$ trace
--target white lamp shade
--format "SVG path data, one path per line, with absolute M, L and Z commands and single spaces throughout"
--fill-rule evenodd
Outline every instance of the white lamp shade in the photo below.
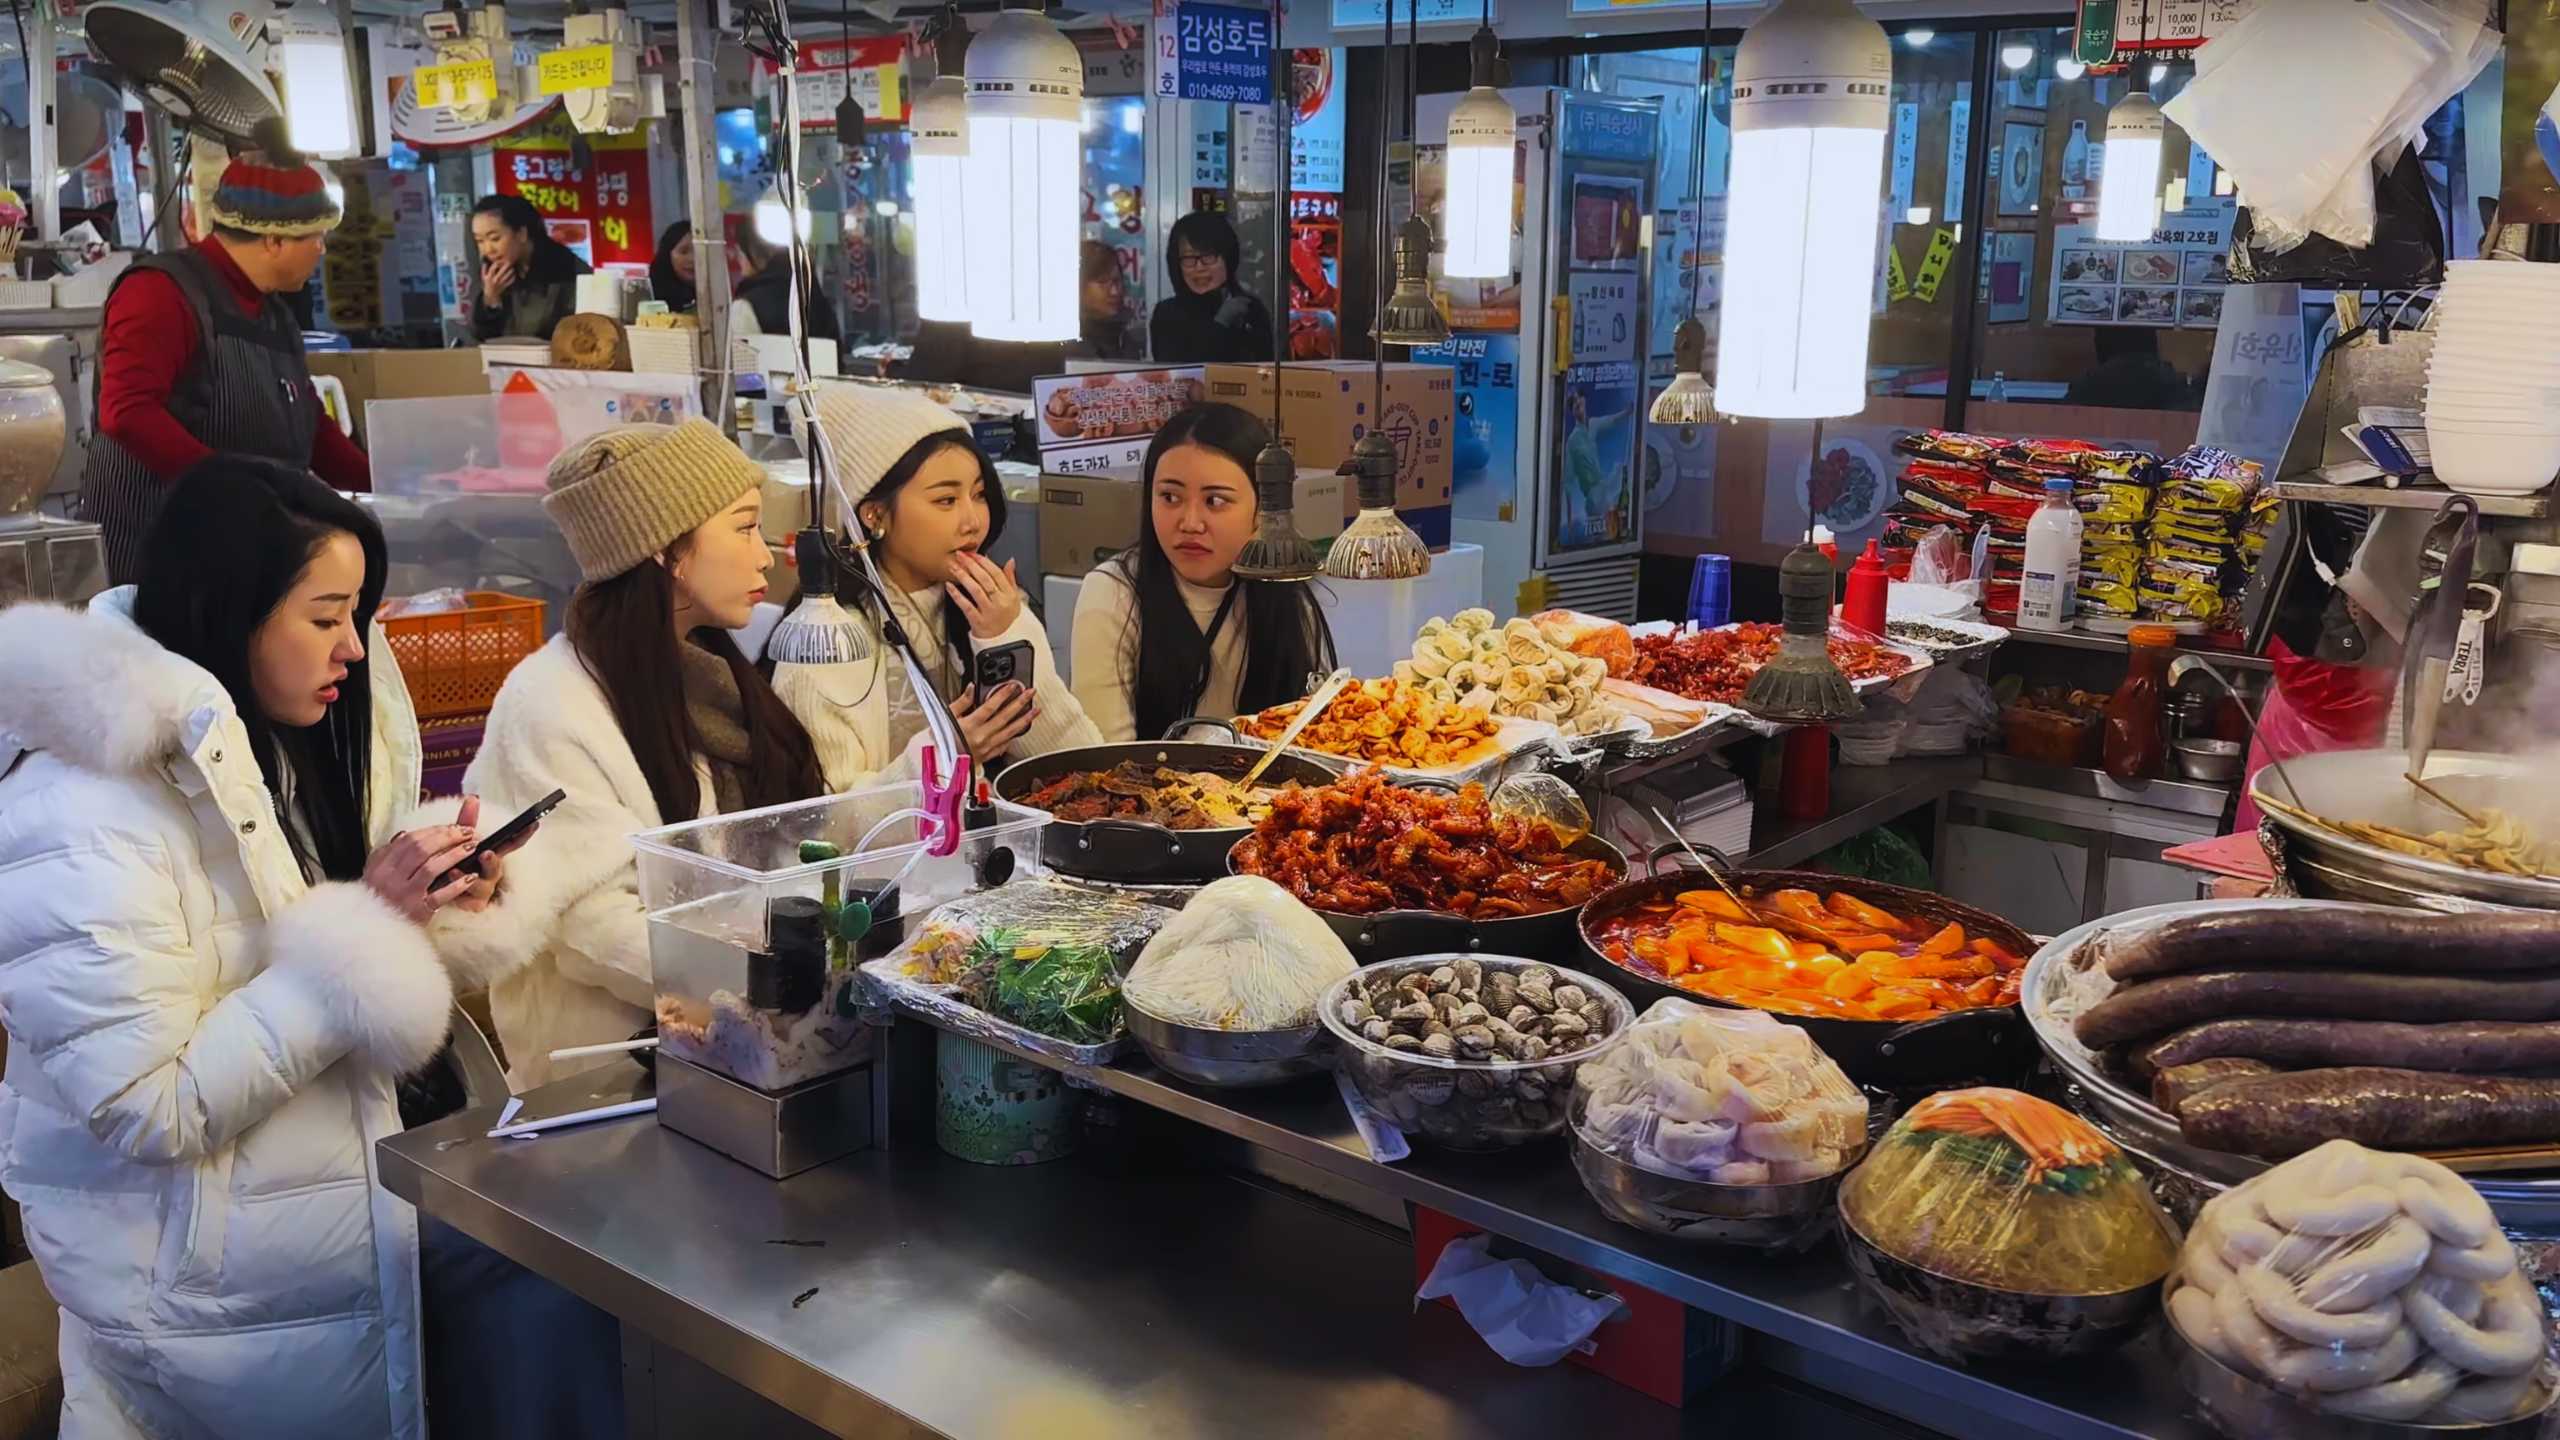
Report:
M 2151 239 L 2159 222 L 2160 172 L 2165 132 L 2163 115 L 2148 93 L 2136 91 L 2117 104 L 2109 113 L 2094 237 L 2103 242 L 2137 243 Z
M 1082 60 L 1072 43 L 1038 12 L 1002 11 L 969 48 L 965 67 L 968 87 L 967 155 L 962 163 L 965 286 L 972 332 L 981 338 L 1018 342 L 1063 341 L 1079 336 L 1079 253 Z
M 1499 92 L 1487 86 L 1472 89 L 1451 112 L 1445 167 L 1446 179 L 1442 231 L 1446 241 L 1442 273 L 1452 279 L 1500 279 L 1511 275 L 1517 114 Z
M 966 88 L 959 75 L 943 75 L 924 87 L 911 110 L 910 127 L 914 137 L 913 183 L 919 316 L 926 320 L 964 323 L 970 319 L 966 278 L 965 248 L 964 161 L 968 150 Z
M 271 58 L 278 79 L 289 137 L 296 148 L 310 155 L 329 158 L 353 156 L 359 149 L 354 96 L 343 35 L 334 22 L 289 13 L 277 19 Z
M 1723 303 L 1714 390 L 1717 406 L 1727 415 L 1772 418 L 1824 418 L 1863 411 L 1890 91 L 1891 48 L 1881 29 L 1846 0 L 1784 0 L 1747 32 L 1737 52 Z

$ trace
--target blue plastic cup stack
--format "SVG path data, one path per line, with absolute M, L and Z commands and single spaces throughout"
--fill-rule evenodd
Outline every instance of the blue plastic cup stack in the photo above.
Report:
M 1707 629 L 1726 624 L 1730 617 L 1731 582 L 1730 558 L 1722 554 L 1703 554 L 1696 557 L 1688 603 L 1688 619 L 1698 629 Z

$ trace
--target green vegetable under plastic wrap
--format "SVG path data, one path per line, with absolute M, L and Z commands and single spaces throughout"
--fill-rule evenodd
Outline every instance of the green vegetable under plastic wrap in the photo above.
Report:
M 970 972 L 961 985 L 973 1003 L 992 1014 L 1051 1037 L 1079 1044 L 1100 1044 L 1114 1037 L 1121 1025 L 1121 1000 L 1117 973 L 1108 949 L 1096 946 L 1021 946 L 1017 932 L 1002 929 L 980 939 Z

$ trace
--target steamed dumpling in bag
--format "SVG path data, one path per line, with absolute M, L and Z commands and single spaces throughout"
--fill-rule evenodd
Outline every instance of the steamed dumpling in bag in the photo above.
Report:
M 1206 886 L 1183 911 L 1150 940 L 1122 985 L 1125 1001 L 1157 1019 L 1200 1028 L 1253 1032 L 1315 1024 L 1317 1004 L 1326 987 L 1357 968 L 1344 943 L 1312 912 L 1273 882 L 1256 876 L 1234 876 Z

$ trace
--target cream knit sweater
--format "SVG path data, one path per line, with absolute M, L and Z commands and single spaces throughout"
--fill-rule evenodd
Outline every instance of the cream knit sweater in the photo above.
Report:
M 1159 739 L 1136 734 L 1134 695 L 1138 643 L 1135 590 L 1127 571 L 1116 560 L 1092 571 L 1080 589 L 1072 629 L 1074 694 L 1105 744 Z M 1231 611 L 1212 647 L 1206 683 L 1193 708 L 1200 715 L 1224 719 L 1236 715 L 1245 664 L 1244 618 L 1241 603 Z M 1197 626 L 1206 632 L 1229 589 L 1205 589 L 1177 580 L 1178 588 Z

